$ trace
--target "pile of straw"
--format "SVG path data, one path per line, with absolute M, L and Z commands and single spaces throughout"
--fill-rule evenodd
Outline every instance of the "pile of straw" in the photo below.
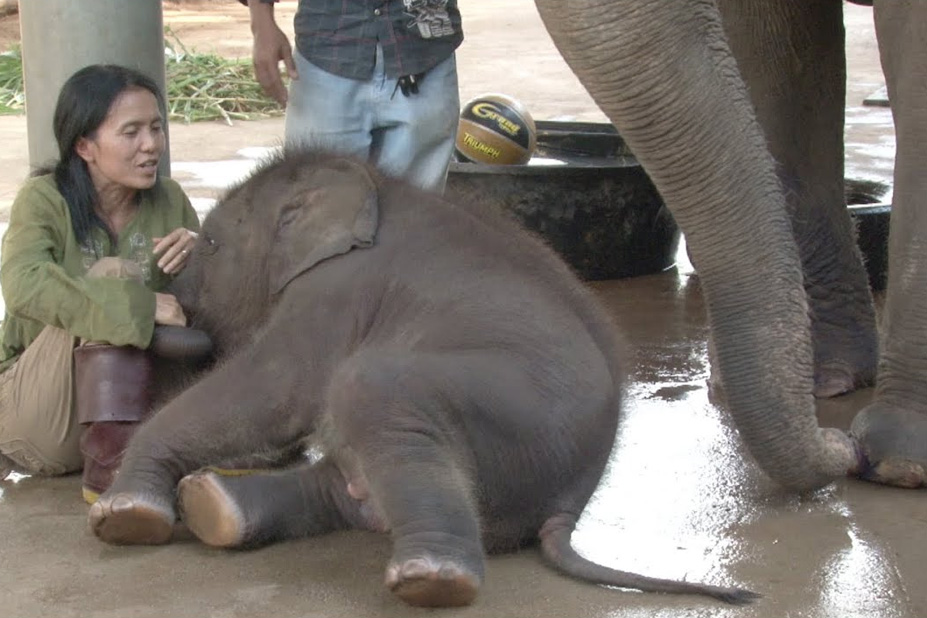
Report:
M 284 109 L 264 94 L 254 78 L 250 61 L 230 60 L 216 55 L 197 53 L 186 48 L 168 28 L 165 48 L 168 117 L 170 121 L 181 121 L 187 123 L 210 120 L 223 120 L 229 124 L 234 120 L 250 120 L 282 115 Z M 0 54 L 0 114 L 20 114 L 25 112 L 21 50 L 14 49 Z

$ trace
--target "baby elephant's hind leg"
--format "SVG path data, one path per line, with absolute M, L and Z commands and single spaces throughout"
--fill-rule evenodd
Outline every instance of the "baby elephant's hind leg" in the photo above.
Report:
M 386 572 L 386 585 L 407 603 L 418 606 L 452 606 L 469 604 L 475 597 L 483 577 L 484 561 L 477 510 L 465 459 L 460 450 L 467 440 L 455 433 L 448 408 L 449 400 L 444 380 L 435 379 L 431 362 L 411 356 L 367 353 L 351 358 L 334 376 L 329 396 L 333 427 L 339 438 L 352 448 L 372 499 L 382 512 L 395 544 Z
M 343 476 L 331 461 L 324 459 L 319 462 L 281 470 L 253 472 L 234 476 L 212 469 L 206 469 L 182 478 L 178 487 L 178 501 L 183 522 L 204 543 L 217 547 L 236 548 L 255 547 L 286 539 L 317 535 L 340 529 L 356 528 L 377 529 L 376 520 L 367 508 L 348 494 Z

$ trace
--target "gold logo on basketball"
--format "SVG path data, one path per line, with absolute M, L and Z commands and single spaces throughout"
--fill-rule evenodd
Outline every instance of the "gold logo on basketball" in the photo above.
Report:
M 497 106 L 484 101 L 473 106 L 471 110 L 474 116 L 490 120 L 496 123 L 499 129 L 507 133 L 512 136 L 516 136 L 519 132 L 520 128 L 517 124 L 504 117 Z
M 464 132 L 463 139 L 464 144 L 473 149 L 474 151 L 483 153 L 494 159 L 499 158 L 502 154 L 500 150 L 479 140 L 469 133 Z

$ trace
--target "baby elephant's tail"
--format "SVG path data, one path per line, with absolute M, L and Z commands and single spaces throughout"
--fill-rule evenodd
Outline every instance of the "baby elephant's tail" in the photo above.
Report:
M 762 596 L 748 590 L 655 578 L 613 569 L 594 563 L 578 554 L 571 545 L 571 536 L 577 520 L 571 515 L 562 514 L 549 518 L 540 531 L 541 546 L 543 555 L 554 567 L 569 576 L 592 583 L 651 592 L 657 592 L 677 594 L 695 594 L 706 595 L 733 604 L 741 605 L 749 603 Z

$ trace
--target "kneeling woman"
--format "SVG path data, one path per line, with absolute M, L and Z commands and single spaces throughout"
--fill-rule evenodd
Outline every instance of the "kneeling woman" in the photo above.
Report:
M 161 292 L 184 265 L 199 228 L 198 217 L 178 183 L 158 176 L 158 163 L 165 149 L 164 106 L 157 84 L 136 71 L 113 65 L 93 65 L 76 72 L 62 87 L 53 119 L 60 158 L 53 168 L 38 172 L 23 185 L 12 206 L 8 230 L 3 238 L 0 283 L 7 310 L 0 337 L 0 481 L 12 470 L 41 475 L 58 475 L 83 469 L 83 492 L 89 502 L 108 487 L 129 437 L 148 410 L 150 367 L 146 353 L 156 324 L 184 326 L 187 319 L 173 295 Z M 88 379 L 123 402 L 114 409 L 77 403 Z

